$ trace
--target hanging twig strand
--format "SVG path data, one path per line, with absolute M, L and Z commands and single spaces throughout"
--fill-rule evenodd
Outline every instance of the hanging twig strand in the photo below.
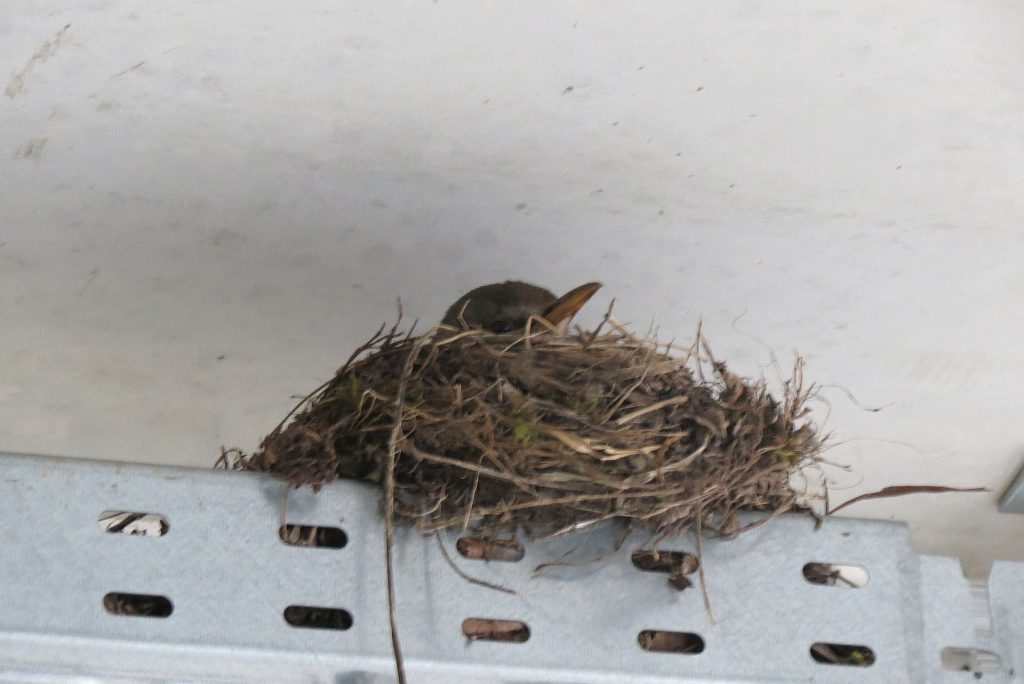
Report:
M 385 473 L 385 518 L 387 595 L 390 631 L 398 683 L 406 684 L 406 678 L 397 629 L 394 584 L 393 555 L 395 472 L 400 443 L 404 440 L 402 421 L 403 417 L 405 398 L 409 378 L 422 345 L 421 338 L 410 349 L 403 367 L 395 397 L 393 426 L 389 438 L 387 454 L 387 465 Z

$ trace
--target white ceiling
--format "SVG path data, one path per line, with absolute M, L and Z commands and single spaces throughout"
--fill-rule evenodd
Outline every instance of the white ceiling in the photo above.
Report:
M 773 350 L 787 363 L 794 349 L 808 360 L 807 376 L 827 386 L 839 499 L 889 484 L 987 485 L 991 494 L 948 494 L 869 503 L 848 509 L 851 515 L 909 520 L 919 550 L 962 555 L 971 573 L 982 572 L 992 558 L 1024 558 L 1024 517 L 996 514 L 997 497 L 1024 458 L 1024 8 L 1018 2 L 202 2 L 139 4 L 120 0 L 6 4 L 0 12 L 0 450 L 208 466 L 222 445 L 250 447 L 382 322 L 392 319 L 400 296 L 406 312 L 433 324 L 451 300 L 474 285 L 521 277 L 559 290 L 599 278 L 607 287 L 588 309 L 594 321 L 614 296 L 619 317 L 645 329 L 655 316 L 663 338 L 692 336 L 700 317 L 716 352 L 740 371 L 758 374 Z

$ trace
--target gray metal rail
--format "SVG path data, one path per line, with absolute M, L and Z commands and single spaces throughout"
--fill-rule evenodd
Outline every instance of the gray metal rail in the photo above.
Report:
M 714 623 L 708 617 L 698 585 L 679 593 L 662 573 L 639 570 L 629 552 L 647 540 L 634 535 L 619 553 L 587 563 L 611 550 L 618 534 L 607 528 L 552 542 L 525 543 L 525 556 L 519 562 L 488 562 L 460 557 L 454 534 L 442 540 L 453 560 L 466 574 L 516 590 L 515 596 L 472 584 L 455 574 L 433 540 L 400 528 L 396 542 L 398 620 L 409 679 L 414 684 L 468 682 L 657 683 L 738 682 L 931 683 L 1024 682 L 1024 564 L 997 563 L 990 580 L 992 637 L 978 636 L 970 588 L 955 559 L 914 555 L 909 549 L 904 525 L 833 518 L 816 531 L 810 519 L 792 515 L 730 541 L 705 541 L 704 562 Z M 278 537 L 284 485 L 256 474 L 0 454 L 0 682 L 312 682 L 362 684 L 394 681 L 385 599 L 383 530 L 377 490 L 359 483 L 337 482 L 315 495 L 306 490 L 291 493 L 287 523 L 338 528 L 332 548 L 287 545 Z M 808 562 L 866 568 L 869 580 L 861 589 L 810 583 L 803 574 Z M 526 641 L 470 640 L 462 631 L 468 618 L 517 621 L 529 629 Z M 943 648 L 971 656 L 978 649 L 1002 663 L 997 673 L 954 671 L 943 665 Z M 338 609 L 330 628 L 296 627 L 285 618 L 289 605 Z M 682 652 L 650 652 L 651 631 L 699 635 L 702 651 L 690 635 Z M 534 576 L 535 566 L 556 560 L 575 547 L 571 562 Z M 683 537 L 658 545 L 662 550 L 693 551 L 693 538 Z M 113 511 L 158 514 L 141 520 L 102 514 Z

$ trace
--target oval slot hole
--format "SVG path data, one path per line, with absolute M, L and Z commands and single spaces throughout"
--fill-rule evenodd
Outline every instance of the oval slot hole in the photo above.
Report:
M 643 571 L 664 573 L 668 575 L 667 581 L 671 587 L 681 592 L 691 587 L 693 583 L 685 576 L 696 571 L 699 567 L 699 562 L 693 554 L 686 552 L 654 549 L 646 550 L 634 550 L 630 557 L 634 566 Z
M 169 526 L 167 519 L 162 516 L 154 513 L 119 511 L 108 510 L 102 512 L 99 517 L 98 522 L 101 528 L 107 533 L 159 537 L 167 533 Z
M 704 651 L 705 645 L 703 638 L 696 633 L 659 630 L 644 630 L 639 633 L 637 640 L 640 647 L 647 651 L 665 653 L 698 654 Z
M 336 527 L 288 524 L 279 527 L 279 538 L 287 545 L 303 547 L 332 548 L 339 549 L 345 547 L 347 543 L 347 534 L 341 529 Z
M 1002 668 L 1001 658 L 995 653 L 981 649 L 954 647 L 946 647 L 941 650 L 940 654 L 943 667 L 948 670 L 971 672 L 977 676 L 999 672 Z
M 520 561 L 524 556 L 524 547 L 518 542 L 510 540 L 487 540 L 469 537 L 460 537 L 456 543 L 456 548 L 459 554 L 466 558 L 480 560 L 506 562 L 513 562 Z
M 679 551 L 655 550 L 636 550 L 631 555 L 632 564 L 640 570 L 650 572 L 659 572 L 676 575 L 681 574 L 690 574 L 696 571 L 699 566 L 697 558 L 691 553 Z
M 866 667 L 873 665 L 875 661 L 875 655 L 872 649 L 863 645 L 838 644 L 834 643 L 816 642 L 810 648 L 810 655 L 817 662 L 830 665 L 836 665 Z
M 477 618 L 467 618 L 462 623 L 462 632 L 468 639 L 473 640 L 521 643 L 529 640 L 530 632 L 528 626 L 521 621 Z
M 802 571 L 804 578 L 810 583 L 819 585 L 849 588 L 861 588 L 867 585 L 869 580 L 869 573 L 864 566 L 815 562 L 804 564 Z
M 351 614 L 346 610 L 338 608 L 333 608 L 309 606 L 292 605 L 285 608 L 283 615 L 286 622 L 293 627 L 317 629 L 346 630 L 352 626 L 353 622 Z
M 173 606 L 170 600 L 165 596 L 116 592 L 109 592 L 103 598 L 103 606 L 110 613 L 115 615 L 165 618 L 171 615 L 173 611 Z

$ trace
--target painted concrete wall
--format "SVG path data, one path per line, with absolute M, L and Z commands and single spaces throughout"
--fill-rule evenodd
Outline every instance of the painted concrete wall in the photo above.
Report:
M 829 457 L 854 469 L 833 472 L 844 497 L 893 483 L 986 485 L 993 493 L 937 496 L 861 505 L 850 514 L 910 520 L 919 550 L 962 554 L 973 573 L 994 557 L 1024 558 L 1024 518 L 997 515 L 994 502 L 1024 457 L 1021 386 L 1024 381 L 1024 7 L 1008 1 L 811 2 L 485 3 L 452 0 L 371 3 L 232 1 L 145 4 L 116 0 L 42 1 L 0 7 L 0 449 L 207 466 L 223 444 L 252 448 L 301 395 L 325 378 L 403 300 L 407 313 L 433 323 L 457 295 L 478 284 L 516 276 L 562 290 L 594 278 L 607 285 L 584 319 L 593 321 L 614 296 L 619 317 L 645 328 L 656 315 L 662 337 L 689 337 L 701 316 L 716 352 L 748 374 L 799 349 L 811 380 L 846 388 L 877 413 L 860 410 L 835 386 L 823 390 L 837 443 Z

